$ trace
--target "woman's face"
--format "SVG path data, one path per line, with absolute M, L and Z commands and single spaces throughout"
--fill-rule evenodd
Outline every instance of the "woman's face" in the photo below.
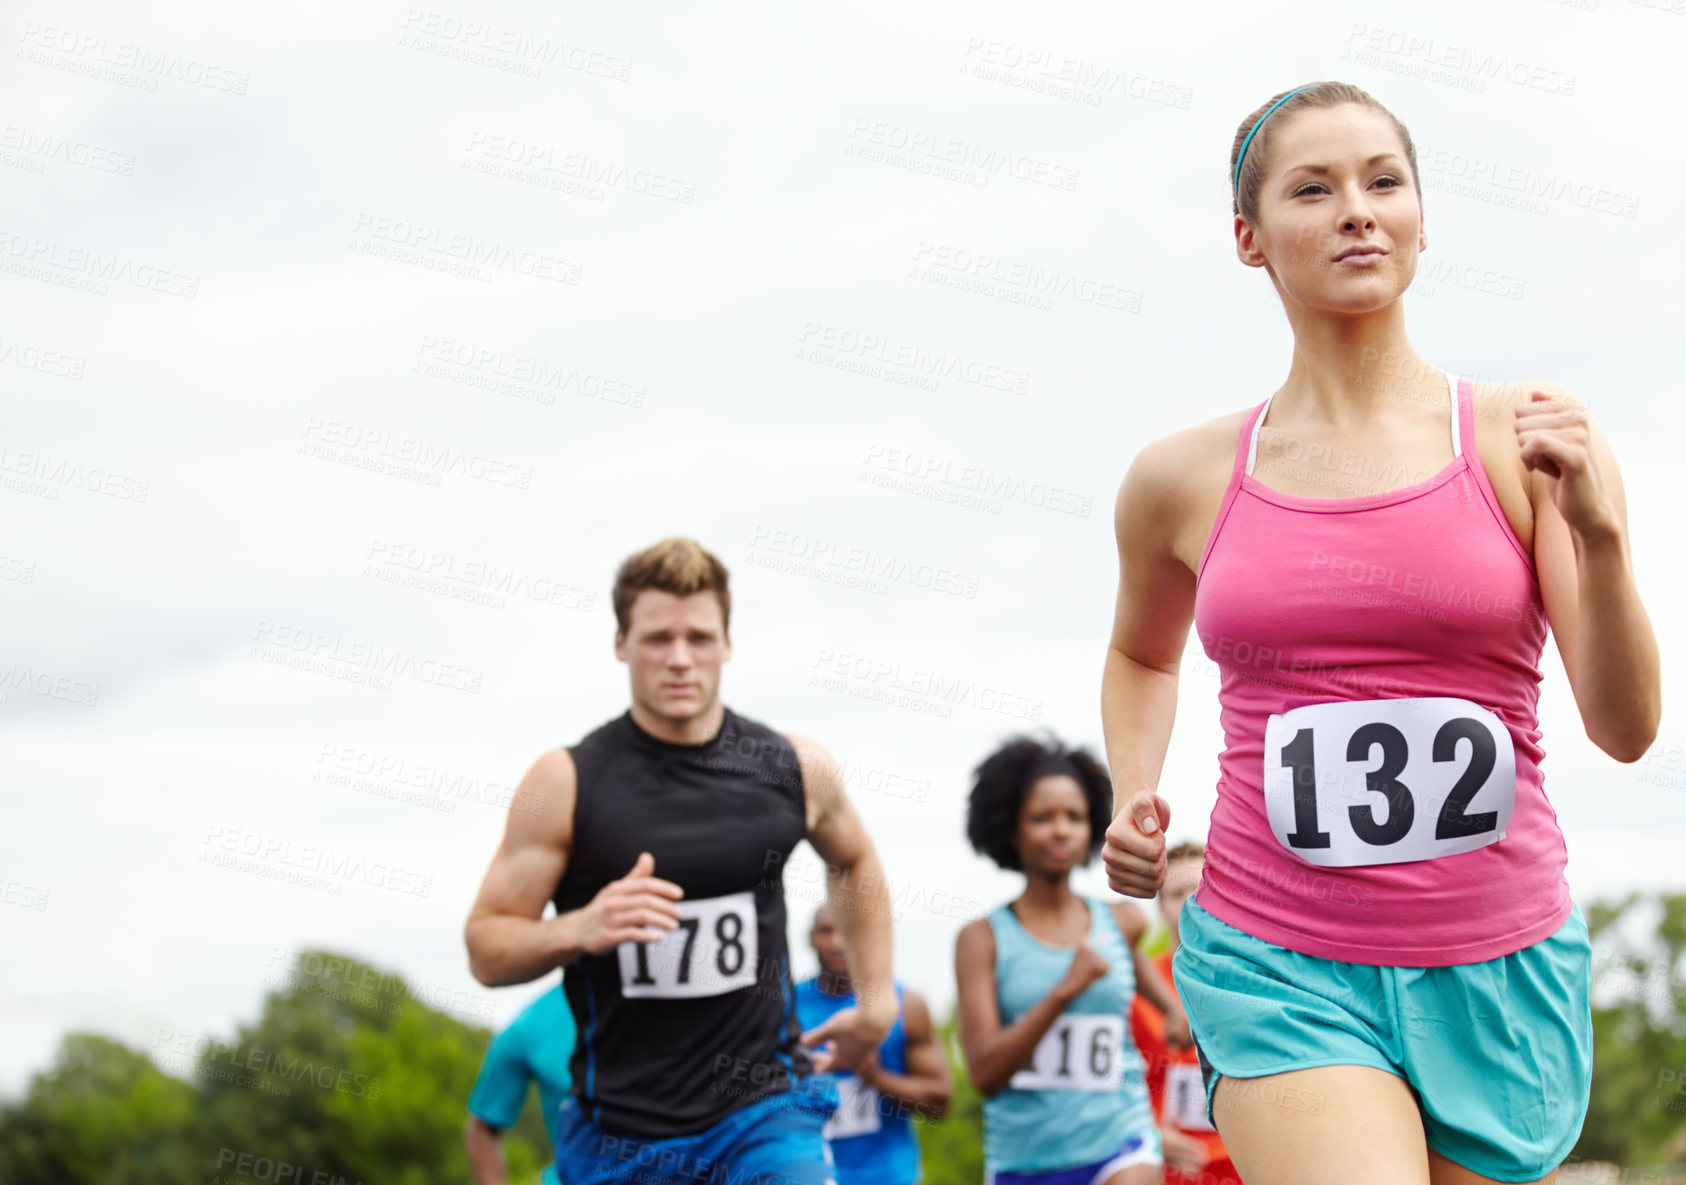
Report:
M 1013 842 L 1025 871 L 1049 875 L 1063 874 L 1080 865 L 1086 855 L 1090 837 L 1090 824 L 1087 802 L 1080 784 L 1068 774 L 1052 774 L 1037 779 L 1031 786 L 1021 807 Z
M 1258 195 L 1256 224 L 1236 218 L 1237 252 L 1244 263 L 1267 267 L 1287 300 L 1304 307 L 1359 314 L 1388 305 L 1409 287 L 1426 240 L 1421 209 L 1403 145 L 1389 118 L 1374 109 L 1351 103 L 1332 108 L 1300 110 L 1272 131 L 1269 165 Z

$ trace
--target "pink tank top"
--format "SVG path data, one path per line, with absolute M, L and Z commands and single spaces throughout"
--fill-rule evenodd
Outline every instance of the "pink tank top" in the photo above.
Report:
M 1235 465 L 1198 572 L 1195 623 L 1205 653 L 1217 665 L 1224 746 L 1198 903 L 1213 916 L 1264 941 L 1318 957 L 1372 965 L 1439 966 L 1479 962 L 1514 952 L 1554 933 L 1570 916 L 1564 837 L 1544 792 L 1536 711 L 1546 625 L 1532 559 L 1517 542 L 1477 456 L 1471 386 L 1450 376 L 1454 460 L 1440 473 L 1405 488 L 1360 496 L 1313 498 L 1276 492 L 1251 475 L 1268 400 L 1241 427 Z M 1300 457 L 1330 474 L 1340 479 L 1331 459 Z

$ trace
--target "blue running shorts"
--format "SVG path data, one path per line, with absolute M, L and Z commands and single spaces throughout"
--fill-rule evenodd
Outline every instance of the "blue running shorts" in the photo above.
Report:
M 1586 1115 L 1591 1086 L 1590 940 L 1578 906 L 1555 934 L 1515 953 L 1478 963 L 1439 967 L 1382 967 L 1321 959 L 1263 942 L 1213 917 L 1191 898 L 1184 905 L 1180 923 L 1181 945 L 1172 962 L 1176 985 L 1193 1030 L 1206 1084 L 1208 1111 L 1220 1075 L 1243 1079 L 1336 1064 L 1370 1066 L 1402 1077 L 1416 1096 L 1430 1149 L 1483 1176 L 1502 1182 L 1532 1182 L 1554 1170 L 1572 1150 Z M 1323 1102 L 1310 1090 L 1285 1090 L 1279 1103 L 1300 1110 L 1320 1110 Z
M 1118 1152 L 1104 1160 L 1085 1165 L 1041 1171 L 1000 1171 L 986 1174 L 986 1185 L 1099 1185 L 1116 1172 L 1137 1164 L 1162 1164 L 1156 1139 L 1138 1136 L 1130 1138 Z
M 586 1118 L 574 1097 L 562 1104 L 557 1136 L 557 1173 L 563 1185 L 835 1185 L 830 1150 L 820 1132 L 836 1107 L 838 1099 L 834 1079 L 813 1075 L 788 1090 L 742 1107 L 703 1132 L 660 1139 L 607 1131 Z

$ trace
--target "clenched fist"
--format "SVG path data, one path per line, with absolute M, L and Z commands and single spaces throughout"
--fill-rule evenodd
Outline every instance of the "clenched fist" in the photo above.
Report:
M 589 954 L 601 955 L 627 941 L 647 943 L 661 940 L 665 934 L 678 928 L 679 916 L 674 902 L 683 897 L 683 890 L 677 885 L 653 876 L 654 858 L 646 852 L 640 854 L 627 876 L 608 883 L 594 897 L 590 903 L 578 912 L 579 944 Z
M 1128 799 L 1116 813 L 1105 834 L 1102 858 L 1107 874 L 1109 887 L 1115 892 L 1138 898 L 1152 898 L 1163 885 L 1166 872 L 1166 847 L 1165 834 L 1170 818 L 1169 805 L 1151 790 L 1141 790 Z
M 1110 963 L 1094 949 L 1087 934 L 1078 945 L 1064 978 L 1065 984 L 1074 996 L 1079 995 L 1092 984 L 1104 977 L 1110 968 Z

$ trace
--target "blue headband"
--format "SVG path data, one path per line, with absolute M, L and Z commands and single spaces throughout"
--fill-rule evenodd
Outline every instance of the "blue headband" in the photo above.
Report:
M 1310 84 L 1287 93 L 1267 110 L 1253 126 L 1244 141 L 1236 163 L 1235 176 L 1232 186 L 1238 197 L 1239 174 L 1244 161 L 1246 152 L 1254 136 L 1272 112 L 1294 95 L 1313 88 L 1318 84 Z

